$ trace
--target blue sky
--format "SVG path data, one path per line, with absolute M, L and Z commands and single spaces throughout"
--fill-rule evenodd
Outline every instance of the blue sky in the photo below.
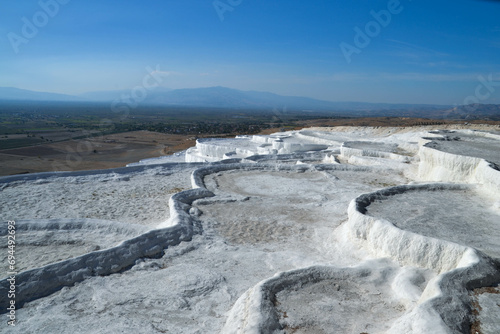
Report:
M 141 84 L 149 69 L 159 69 L 163 78 L 162 85 L 168 88 L 187 88 L 221 86 L 245 90 L 271 91 L 278 94 L 304 96 L 334 101 L 459 104 L 476 99 L 482 103 L 500 103 L 500 63 L 500 2 L 472 0 L 439 1 L 423 0 L 371 0 L 349 1 L 315 0 L 217 0 L 218 12 L 212 0 L 182 0 L 115 1 L 103 0 L 24 0 L 4 2 L 0 14 L 0 86 L 72 94 L 101 90 L 130 89 Z M 494 82 L 486 88 L 479 78 Z M 364 36 L 356 41 L 356 26 Z M 378 23 L 372 12 L 382 15 Z M 31 24 L 37 31 L 29 30 Z

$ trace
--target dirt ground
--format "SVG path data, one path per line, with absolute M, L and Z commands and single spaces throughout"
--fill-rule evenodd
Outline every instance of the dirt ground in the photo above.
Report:
M 14 149 L 0 150 L 0 176 L 51 171 L 68 171 L 101 169 L 122 167 L 130 163 L 149 158 L 172 154 L 186 149 L 196 144 L 194 136 L 165 134 L 146 131 L 136 131 L 124 133 L 109 135 L 83 140 L 73 140 Z

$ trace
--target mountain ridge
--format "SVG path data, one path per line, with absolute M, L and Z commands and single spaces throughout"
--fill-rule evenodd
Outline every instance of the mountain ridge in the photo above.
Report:
M 448 105 L 420 104 L 388 103 L 354 102 L 344 101 L 335 102 L 299 96 L 285 96 L 269 92 L 255 91 L 245 91 L 219 86 L 212 87 L 172 89 L 160 88 L 147 90 L 145 96 L 140 98 L 135 101 L 147 105 L 183 106 L 202 107 L 271 109 L 276 108 L 287 109 L 323 111 L 356 110 L 360 111 L 389 109 L 393 110 L 410 108 L 425 109 L 444 109 L 453 107 Z M 89 92 L 77 95 L 70 95 L 54 93 L 38 92 L 10 87 L 0 87 L 0 100 L 59 101 L 106 102 L 126 102 L 133 94 L 132 90 L 103 91 Z

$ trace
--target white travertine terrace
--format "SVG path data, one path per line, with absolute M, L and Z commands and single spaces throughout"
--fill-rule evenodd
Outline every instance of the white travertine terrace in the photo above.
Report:
M 185 153 L 185 163 L 159 158 L 121 169 L 72 173 L 47 173 L 0 178 L 3 220 L 18 219 L 19 234 L 37 231 L 24 246 L 34 255 L 25 257 L 21 271 L 16 277 L 19 321 L 12 333 L 48 332 L 63 328 L 71 331 L 98 318 L 96 332 L 116 332 L 126 328 L 139 333 L 288 333 L 329 332 L 333 326 L 342 332 L 427 333 L 468 333 L 476 317 L 471 310 L 473 289 L 500 285 L 498 249 L 493 247 L 496 231 L 486 243 L 488 230 L 500 230 L 500 172 L 498 166 L 500 138 L 494 127 L 480 126 L 475 129 L 389 128 L 350 128 L 312 129 L 261 136 L 243 136 L 232 139 L 203 139 Z M 92 195 L 73 197 L 76 208 L 61 210 L 55 217 L 51 211 L 58 205 L 65 206 L 72 190 L 63 186 L 68 179 Z M 109 206 L 126 206 L 137 197 L 143 199 L 137 209 L 110 214 L 99 208 L 100 199 Z M 444 210 L 433 210 L 433 205 L 446 207 L 448 194 L 464 207 L 459 220 Z M 92 204 L 100 213 L 90 219 L 80 216 L 78 208 L 92 197 L 98 198 Z M 483 311 L 478 317 L 485 324 L 484 314 L 500 316 L 487 294 L 481 296 Z M 47 206 L 29 204 L 22 215 L 18 200 L 28 204 L 30 192 L 47 199 Z M 453 229 L 476 223 L 475 235 L 453 234 Z M 114 181 L 123 191 L 104 192 L 99 185 Z M 129 319 L 123 326 L 112 317 L 118 312 Z M 425 224 L 435 224 L 441 233 L 429 234 Z M 62 256 L 56 253 L 74 244 L 77 249 Z M 500 331 L 493 321 L 483 327 L 493 333 Z M 7 295 L 6 278 L 0 283 L 0 296 Z M 52 247 L 42 262 L 36 252 Z M 168 202 L 168 214 L 153 215 L 161 209 Z M 0 234 L 5 240 L 8 228 L 1 224 Z M 469 217 L 465 205 L 475 205 Z M 5 311 L 7 301 L 1 298 L 0 307 Z M 148 192 L 154 193 L 155 201 L 148 200 Z M 445 226 L 451 219 L 455 225 Z

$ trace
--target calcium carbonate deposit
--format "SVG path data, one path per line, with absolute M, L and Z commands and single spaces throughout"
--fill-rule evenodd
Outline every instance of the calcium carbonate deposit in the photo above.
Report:
M 371 128 L 361 127 L 315 128 L 257 136 L 242 136 L 232 139 L 199 139 L 196 146 L 174 156 L 144 160 L 119 169 L 97 171 L 45 173 L 0 178 L 1 238 L 0 333 L 29 333 L 288 333 L 500 333 L 500 136 L 498 127 L 473 125 L 449 127 Z M 8 244 L 15 230 L 15 264 L 10 268 Z

